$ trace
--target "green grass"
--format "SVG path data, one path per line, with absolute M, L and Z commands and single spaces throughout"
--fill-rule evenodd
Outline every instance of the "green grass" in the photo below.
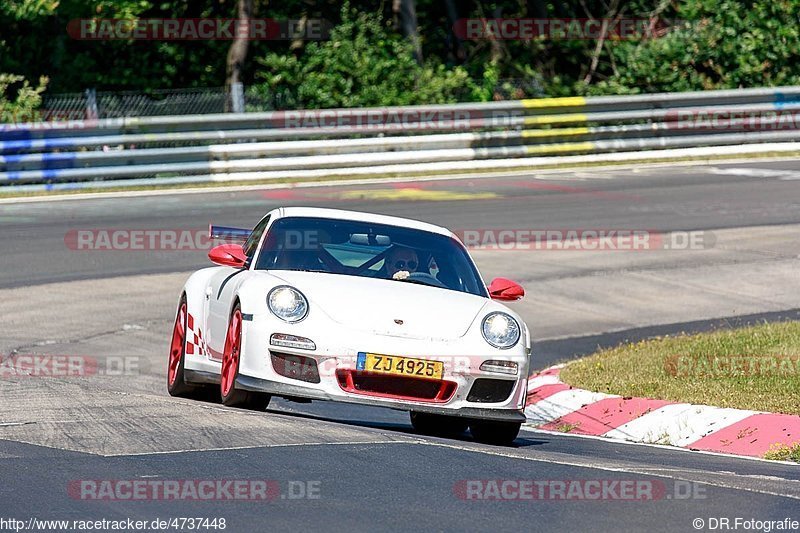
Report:
M 766 459 L 773 460 L 792 461 L 800 463 L 800 442 L 792 446 L 789 446 L 785 444 L 774 444 L 764 457 Z
M 715 406 L 800 415 L 800 321 L 765 324 L 736 330 L 720 330 L 709 333 L 658 338 L 604 350 L 570 364 L 561 372 L 562 380 L 575 387 L 627 397 L 642 397 Z M 800 456 L 800 445 L 789 453 Z

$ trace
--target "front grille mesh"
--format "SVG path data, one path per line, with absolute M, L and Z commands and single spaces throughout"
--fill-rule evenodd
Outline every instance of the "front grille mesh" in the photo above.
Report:
M 495 403 L 507 400 L 513 389 L 515 381 L 479 378 L 473 384 L 467 397 L 467 401 L 481 403 Z
M 315 359 L 299 355 L 285 354 L 271 351 L 270 354 L 273 367 L 276 373 L 285 377 L 311 383 L 320 383 L 320 377 L 317 363 Z

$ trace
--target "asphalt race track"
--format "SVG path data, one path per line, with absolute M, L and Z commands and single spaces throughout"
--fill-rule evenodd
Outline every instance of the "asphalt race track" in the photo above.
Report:
M 231 409 L 216 403 L 169 398 L 164 387 L 168 342 L 181 285 L 191 271 L 207 266 L 206 250 L 114 251 L 78 248 L 71 236 L 78 230 L 167 230 L 201 232 L 211 223 L 250 227 L 267 211 L 279 205 L 309 205 L 369 211 L 417 218 L 458 230 L 629 229 L 699 235 L 701 245 L 686 249 L 667 236 L 657 250 L 475 250 L 473 254 L 485 278 L 504 275 L 526 286 L 526 299 L 514 305 L 534 332 L 532 367 L 537 369 L 627 340 L 757 322 L 800 318 L 800 160 L 540 173 L 500 177 L 127 197 L 0 203 L 0 317 L 0 353 L 80 356 L 99 363 L 100 371 L 77 377 L 0 377 L 0 518 L 79 520 L 165 520 L 184 517 L 225 518 L 227 531 L 374 531 L 378 530 L 485 531 L 692 531 L 718 527 L 721 520 L 800 520 L 800 468 L 792 465 L 524 430 L 512 449 L 415 435 L 404 412 L 329 403 L 298 404 L 275 398 L 265 415 Z M 82 496 L 74 487 L 86 480 L 265 480 L 274 490 L 269 501 L 112 500 Z M 619 486 L 632 482 L 653 490 L 632 500 L 611 490 L 601 498 L 469 499 L 469 487 L 489 487 L 488 480 Z

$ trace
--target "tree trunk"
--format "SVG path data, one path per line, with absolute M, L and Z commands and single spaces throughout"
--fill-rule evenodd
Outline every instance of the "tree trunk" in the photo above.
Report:
M 491 62 L 495 65 L 502 61 L 505 54 L 505 47 L 504 43 L 500 40 L 496 38 L 491 38 L 490 41 L 491 58 Z M 501 7 L 496 7 L 493 13 L 493 18 L 498 19 L 503 18 L 503 13 Z
M 393 0 L 392 8 L 395 15 L 395 19 L 401 31 L 412 43 L 414 57 L 418 64 L 422 64 L 423 60 L 421 45 L 421 41 L 418 29 L 418 24 L 416 12 L 416 4 L 415 0 Z
M 548 14 L 546 6 L 544 0 L 527 0 L 526 5 L 526 15 L 528 18 L 543 19 L 547 18 Z
M 458 36 L 454 28 L 459 19 L 458 11 L 457 9 L 455 0 L 445 0 L 448 19 L 450 27 L 448 34 L 448 39 L 451 40 L 451 48 L 453 55 L 458 62 L 463 63 L 466 58 L 466 52 L 465 52 L 462 39 Z
M 237 84 L 242 83 L 242 73 L 247 56 L 249 45 L 249 27 L 253 14 L 253 0 L 238 0 L 237 13 L 237 17 L 240 26 L 228 51 L 226 67 L 226 79 L 225 86 L 226 98 L 225 111 L 230 112 L 234 110 L 234 103 L 232 97 L 233 92 Z

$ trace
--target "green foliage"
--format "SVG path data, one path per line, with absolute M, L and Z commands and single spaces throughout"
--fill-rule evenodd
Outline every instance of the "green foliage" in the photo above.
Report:
M 255 0 L 255 16 L 277 20 L 324 19 L 336 27 L 329 41 L 285 40 L 251 41 L 243 78 L 251 93 L 279 108 L 408 104 L 575 95 L 616 94 L 800 84 L 800 0 L 629 0 L 617 3 L 600 0 L 573 2 L 502 0 L 415 0 L 425 65 L 415 63 L 409 41 L 397 32 L 390 1 L 350 0 L 346 9 L 337 0 L 285 0 L 278 2 Z M 12 72 L 32 81 L 47 75 L 49 93 L 81 92 L 85 89 L 148 91 L 154 89 L 224 86 L 229 41 L 95 41 L 74 39 L 66 29 L 71 20 L 89 18 L 235 18 L 237 3 L 231 0 L 95 0 L 1 0 L 0 5 L 0 72 Z M 456 18 L 651 19 L 671 29 L 654 37 L 635 40 L 605 40 L 598 53 L 597 41 L 549 37 L 527 40 L 459 40 L 453 31 Z
M 800 84 L 800 26 L 798 22 L 798 2 L 794 0 L 758 0 L 746 2 L 739 0 L 682 0 L 677 10 L 684 22 L 662 37 L 639 42 L 620 42 L 613 47 L 613 54 L 617 63 L 624 66 L 616 74 L 588 89 L 588 93 L 662 92 L 787 85 Z
M 0 73 L 0 123 L 14 123 L 34 121 L 39 119 L 36 109 L 41 105 L 41 95 L 44 91 L 48 81 L 46 77 L 41 77 L 37 86 L 33 87 L 23 76 L 11 74 Z M 16 94 L 12 94 L 15 88 Z
M 790 446 L 782 443 L 776 443 L 771 445 L 769 450 L 765 453 L 764 458 L 769 460 L 792 461 L 800 464 L 800 442 Z
M 59 0 L 7 0 L 0 4 L 0 13 L 14 18 L 20 20 L 32 20 L 38 17 L 52 15 L 56 10 L 59 4 Z
M 51 81 L 48 92 L 81 92 L 87 88 L 114 90 L 132 89 L 141 91 L 174 87 L 218 87 L 224 83 L 225 57 L 230 43 L 226 41 L 198 42 L 111 40 L 78 40 L 68 30 L 69 22 L 82 19 L 191 18 L 223 18 L 235 16 L 235 5 L 211 0 L 192 2 L 153 2 L 146 0 L 103 0 L 91 3 L 80 0 L 16 0 L 12 2 L 0 2 L 0 72 L 15 72 L 31 80 L 47 74 Z
M 485 66 L 483 73 L 481 83 L 475 86 L 472 91 L 472 100 L 477 101 L 488 101 L 492 100 L 495 92 L 495 89 L 500 81 L 500 67 L 495 63 L 491 63 Z
M 346 4 L 342 11 L 342 23 L 334 28 L 330 40 L 309 44 L 299 58 L 292 54 L 270 52 L 256 61 L 264 68 L 255 76 L 262 81 L 256 88 L 256 94 L 276 102 L 275 95 L 282 95 L 282 107 L 322 108 L 447 103 L 470 98 L 487 99 L 488 95 L 470 81 L 466 70 L 459 67 L 449 68 L 440 63 L 430 61 L 420 67 L 413 58 L 411 43 L 392 33 L 380 15 L 357 12 Z

